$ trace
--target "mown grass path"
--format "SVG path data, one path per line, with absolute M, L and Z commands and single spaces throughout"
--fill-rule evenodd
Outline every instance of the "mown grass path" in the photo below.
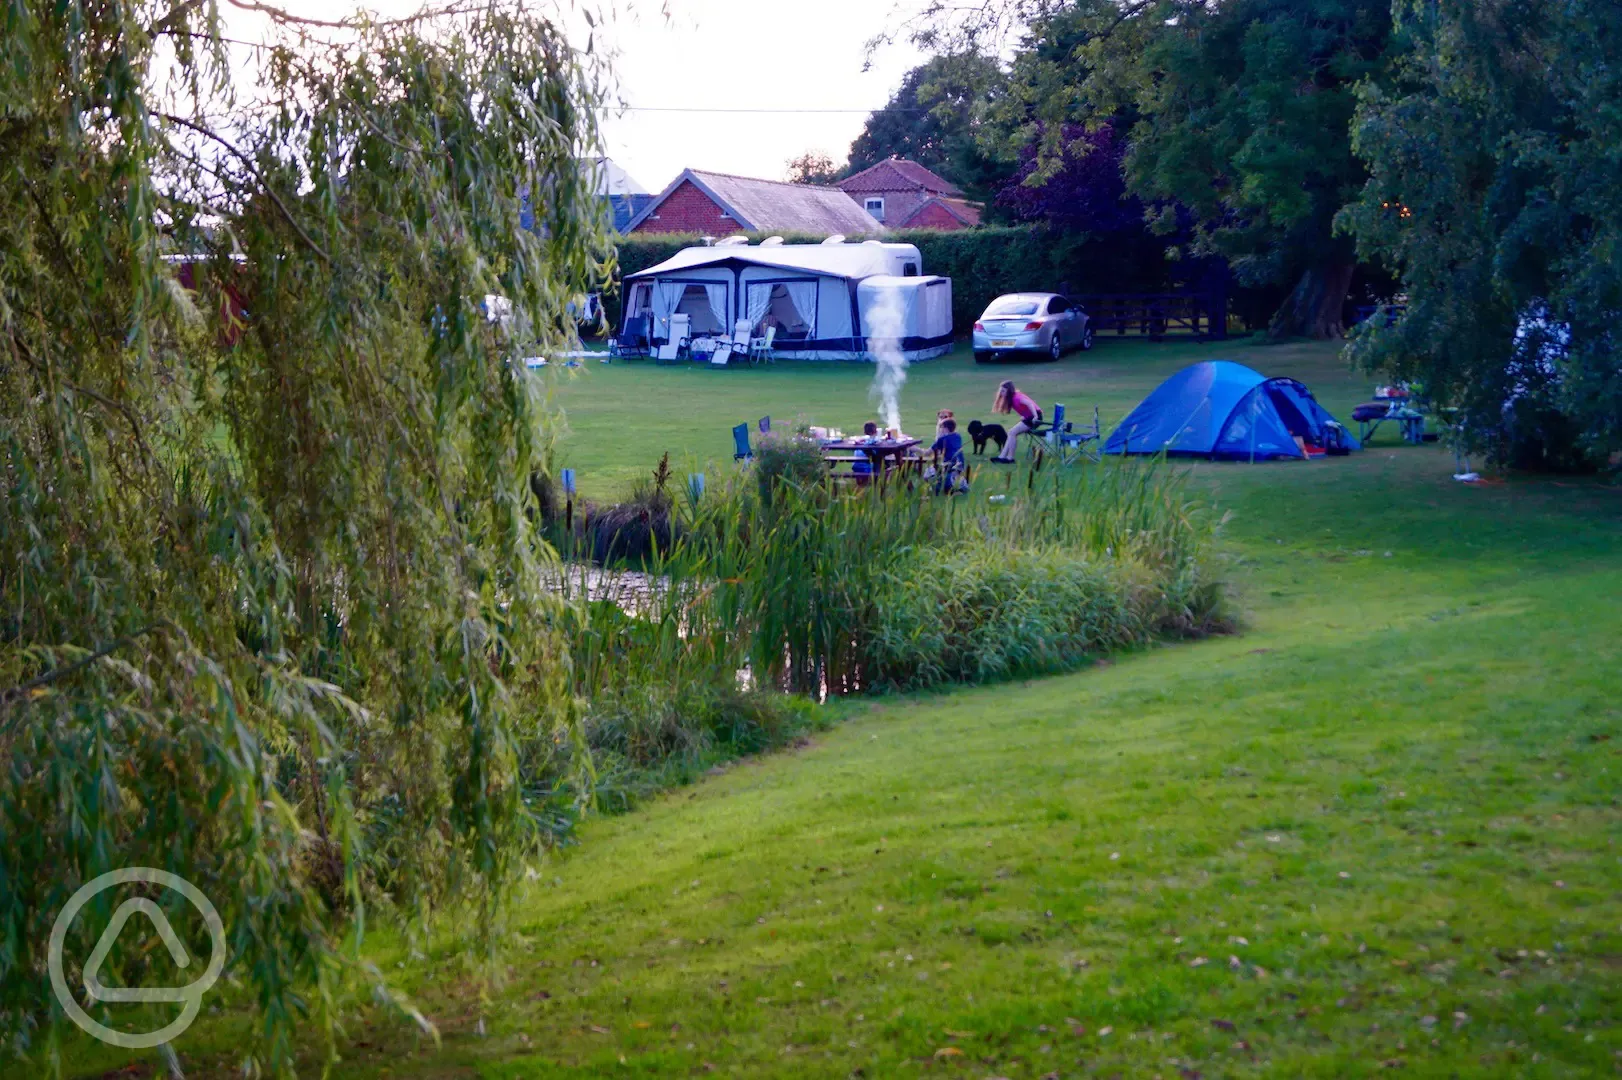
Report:
M 410 962 L 381 945 L 378 954 L 446 1033 L 436 1051 L 390 1020 L 353 1025 L 336 1077 L 773 1076 L 1583 1076 L 1615 1073 L 1622 1048 L 1622 851 L 1617 847 L 1622 770 L 1622 492 L 1585 481 L 1455 485 L 1446 451 L 1384 444 L 1346 461 L 1268 466 L 1199 466 L 1196 478 L 1232 513 L 1221 548 L 1247 627 L 1242 635 L 1145 651 L 1069 676 L 851 705 L 849 719 L 798 751 L 747 762 L 626 816 L 591 821 L 578 848 L 551 863 L 513 918 L 509 980 L 488 1001 L 472 993 L 453 945 Z M 1363 388 L 1324 350 L 1280 352 L 1339 411 Z M 179 1049 L 195 1075 L 226 1075 L 235 1025 L 216 1022 L 188 1033 Z M 1150 356 L 1133 401 L 1175 364 Z

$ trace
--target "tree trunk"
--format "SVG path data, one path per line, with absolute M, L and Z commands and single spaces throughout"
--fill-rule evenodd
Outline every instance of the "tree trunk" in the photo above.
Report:
M 1344 336 L 1343 311 L 1355 266 L 1352 260 L 1337 260 L 1309 267 L 1271 320 L 1268 332 L 1269 339 L 1278 340 L 1290 337 L 1308 337 L 1316 339 L 1334 339 Z

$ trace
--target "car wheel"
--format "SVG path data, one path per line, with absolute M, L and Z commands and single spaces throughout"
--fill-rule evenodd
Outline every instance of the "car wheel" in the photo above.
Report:
M 994 353 L 984 350 L 976 350 L 974 353 L 974 359 L 976 363 L 982 364 L 991 363 Z
M 1061 339 L 1057 331 L 1055 331 L 1051 340 L 1048 351 L 1049 361 L 1057 361 L 1061 358 L 1063 350 Z
M 1084 351 L 1089 351 L 1093 348 L 1094 342 L 1094 330 L 1089 326 L 1084 329 L 1083 336 L 1079 347 Z

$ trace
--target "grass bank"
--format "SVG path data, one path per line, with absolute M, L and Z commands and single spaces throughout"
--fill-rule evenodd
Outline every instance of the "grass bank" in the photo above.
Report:
M 588 822 L 580 846 L 545 866 L 511 921 L 506 982 L 486 999 L 473 992 L 461 951 L 447 942 L 418 956 L 386 936 L 368 946 L 445 1033 L 439 1049 L 382 1015 L 352 1025 L 335 1077 L 522 1078 L 618 1076 L 1246 1076 L 1587 1076 L 1614 1072 L 1619 1037 L 1622 853 L 1617 847 L 1622 718 L 1615 697 L 1622 642 L 1622 492 L 1595 484 L 1537 481 L 1467 487 L 1450 482 L 1445 450 L 1384 445 L 1341 462 L 1196 467 L 1193 479 L 1233 513 L 1218 552 L 1247 622 L 1246 634 L 1132 654 L 1073 675 L 862 703 L 803 748 L 736 766 L 627 815 Z M 1307 380 L 1337 412 L 1365 385 L 1305 346 L 1248 362 Z M 190 1031 L 178 1046 L 189 1076 L 227 1077 L 242 1021 L 218 1016 Z M 92 1076 L 132 1059 L 88 1049 L 75 1063 Z M 1134 401 L 1176 360 L 1147 355 Z M 713 405 L 702 395 L 668 406 L 693 416 Z M 1091 379 L 1061 364 L 1054 378 Z

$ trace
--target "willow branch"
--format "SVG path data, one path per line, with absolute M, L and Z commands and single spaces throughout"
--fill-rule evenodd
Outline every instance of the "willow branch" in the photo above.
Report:
M 155 36 L 169 32 L 182 24 L 190 14 L 202 6 L 202 0 L 186 0 L 178 4 L 164 16 L 153 23 L 149 33 Z
M 75 673 L 133 643 L 140 638 L 166 626 L 165 621 L 151 624 L 123 637 L 119 638 L 73 663 L 51 669 L 30 680 L 0 691 L 0 709 L 4 709 L 36 690 Z
M 87 387 L 80 386 L 54 372 L 48 373 L 23 340 L 14 331 L 7 336 L 15 352 L 38 373 L 52 378 L 64 388 L 75 394 L 88 398 L 121 415 L 129 425 L 133 436 L 144 460 L 150 462 L 154 460 L 152 453 L 144 438 L 140 423 L 128 405 Z
M 237 9 L 265 14 L 279 24 L 349 30 L 356 30 L 367 24 L 362 18 L 353 17 L 343 20 L 325 20 L 296 15 L 282 8 L 252 0 L 226 0 Z M 404 25 L 449 16 L 474 13 L 488 9 L 489 5 L 481 4 L 457 5 L 453 4 L 440 8 L 425 9 L 413 15 L 394 19 L 371 22 L 370 25 L 385 27 Z
M 173 114 L 152 111 L 150 115 L 193 131 L 221 145 L 241 161 L 260 183 L 264 191 L 275 204 L 284 218 L 308 247 L 329 264 L 333 261 L 328 254 L 302 227 L 249 155 L 221 135 L 209 128 Z

